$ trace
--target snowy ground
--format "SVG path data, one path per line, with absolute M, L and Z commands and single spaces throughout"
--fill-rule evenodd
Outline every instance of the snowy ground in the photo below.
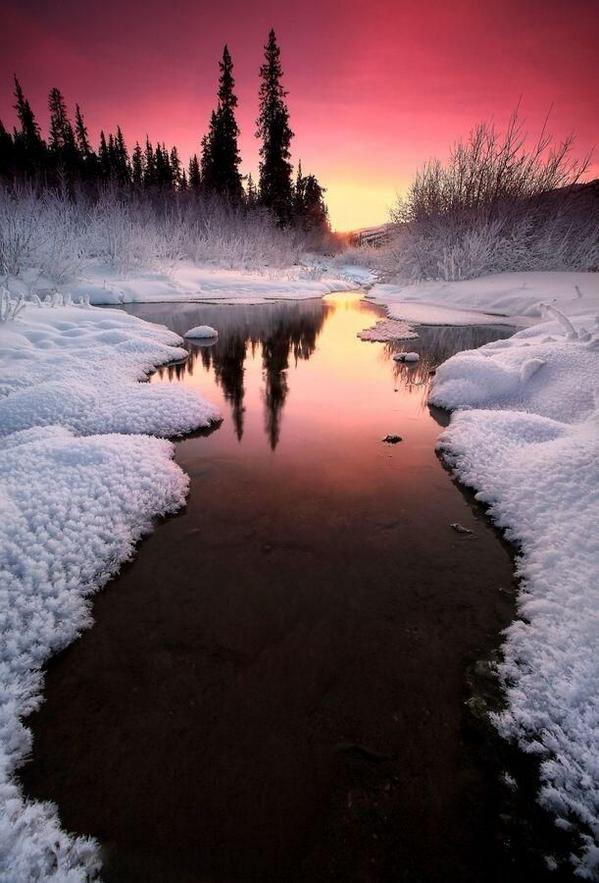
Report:
M 137 302 L 156 302 L 185 301 L 256 304 L 272 300 L 301 300 L 321 297 L 334 291 L 353 290 L 373 275 L 364 268 L 350 266 L 339 269 L 319 265 L 281 269 L 264 268 L 261 273 L 237 271 L 197 265 L 189 261 L 178 261 L 163 272 L 138 272 L 123 276 L 105 266 L 91 266 L 79 280 L 61 286 L 60 291 L 74 297 L 88 296 L 92 304 L 119 304 Z M 53 285 L 34 271 L 28 271 L 21 280 L 11 279 L 10 286 L 13 294 L 23 293 L 26 297 L 33 291 L 37 291 L 43 296 Z
M 95 843 L 62 833 L 53 806 L 25 801 L 11 775 L 32 747 L 30 736 L 20 720 L 41 702 L 41 668 L 50 655 L 70 643 L 90 622 L 88 596 L 104 584 L 133 553 L 136 541 L 150 529 L 154 516 L 174 511 L 184 503 L 189 479 L 172 461 L 173 445 L 162 438 L 206 426 L 220 417 L 213 407 L 189 389 L 139 383 L 154 366 L 186 356 L 179 337 L 163 327 L 150 324 L 121 312 L 78 306 L 51 308 L 27 306 L 15 320 L 0 324 L 0 432 L 2 447 L 0 466 L 0 620 L 3 639 L 0 657 L 0 880 L 5 883 L 31 880 L 86 881 L 100 868 Z
M 403 285 L 397 284 L 374 284 L 367 297 L 377 303 L 387 306 L 389 317 L 417 324 L 459 325 L 500 323 L 509 317 L 509 324 L 526 327 L 542 318 L 540 302 L 553 304 L 570 316 L 584 315 L 596 310 L 599 297 L 599 274 L 579 272 L 521 272 L 495 274 L 480 278 L 457 282 L 426 282 Z
M 599 880 L 599 318 L 599 273 L 524 273 L 498 275 L 460 283 L 432 283 L 391 291 L 389 286 L 374 286 L 373 296 L 398 306 L 393 315 L 435 325 L 455 308 L 455 322 L 462 324 L 464 311 L 483 310 L 527 319 L 536 323 L 508 339 L 454 355 L 437 370 L 430 403 L 456 410 L 438 445 L 462 482 L 477 489 L 477 498 L 490 506 L 490 514 L 519 549 L 517 570 L 521 583 L 518 620 L 506 631 L 501 675 L 507 690 L 508 709 L 495 720 L 501 732 L 541 758 L 541 803 L 556 816 L 556 825 L 577 829 L 583 840 L 579 858 L 573 858 L 578 876 Z M 571 317 L 571 323 L 551 309 L 540 306 L 544 301 Z M 487 312 L 472 318 L 487 324 Z

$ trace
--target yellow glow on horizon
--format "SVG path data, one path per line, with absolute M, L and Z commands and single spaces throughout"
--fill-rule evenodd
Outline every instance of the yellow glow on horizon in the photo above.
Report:
M 389 210 L 396 200 L 398 188 L 382 181 L 366 184 L 352 180 L 342 179 L 326 176 L 327 191 L 325 197 L 328 206 L 330 222 L 334 230 L 342 232 L 383 224 L 389 220 Z

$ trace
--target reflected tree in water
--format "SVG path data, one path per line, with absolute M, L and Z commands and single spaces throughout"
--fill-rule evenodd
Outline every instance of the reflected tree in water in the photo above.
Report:
M 265 428 L 272 451 L 276 449 L 279 440 L 283 407 L 288 393 L 287 370 L 289 366 L 289 358 L 292 353 L 296 366 L 299 360 L 308 360 L 316 348 L 316 341 L 323 324 L 325 313 L 321 311 L 315 315 L 304 315 L 300 313 L 287 322 L 280 322 L 263 341 L 262 349 L 265 384 L 264 400 L 265 404 Z
M 202 346 L 185 340 L 184 345 L 189 353 L 188 361 L 158 368 L 158 377 L 175 382 L 194 373 L 194 367 L 201 365 L 204 371 L 213 373 L 229 404 L 237 438 L 241 440 L 244 432 L 245 398 L 244 375 L 246 358 L 255 359 L 261 349 L 264 384 L 263 400 L 265 409 L 264 424 L 270 446 L 274 450 L 279 442 L 282 414 L 288 391 L 287 373 L 290 359 L 297 365 L 299 361 L 308 360 L 314 352 L 318 336 L 323 326 L 327 312 L 322 302 L 268 304 L 257 306 L 236 305 L 216 306 L 201 305 L 194 309 L 179 310 L 173 313 L 172 308 L 156 307 L 151 312 L 153 321 L 161 321 L 182 336 L 188 328 L 196 324 L 211 324 L 219 329 L 218 341 L 210 346 Z
M 233 421 L 237 438 L 241 440 L 243 435 L 244 407 L 244 364 L 246 353 L 246 339 L 240 335 L 231 335 L 213 352 L 213 363 L 216 380 L 222 388 L 226 399 L 230 403 Z

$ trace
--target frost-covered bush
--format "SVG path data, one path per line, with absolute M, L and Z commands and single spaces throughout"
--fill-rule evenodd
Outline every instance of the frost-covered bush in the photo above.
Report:
M 15 298 L 11 297 L 10 292 L 4 288 L 0 288 L 0 323 L 2 323 L 14 320 L 23 309 L 25 305 L 24 297 L 21 295 Z
M 109 186 L 99 193 L 68 192 L 64 189 L 41 190 L 25 185 L 16 186 L 0 185 L 0 272 L 17 277 L 32 266 L 56 285 L 78 278 L 89 263 L 102 264 L 122 274 L 145 270 L 168 271 L 177 260 L 184 259 L 226 268 L 252 269 L 289 266 L 299 263 L 304 250 L 315 247 L 314 234 L 294 228 L 281 229 L 268 213 L 257 208 L 229 204 L 217 198 L 188 193 L 164 193 L 142 194 Z
M 572 157 L 573 142 L 571 137 L 556 145 L 545 129 L 531 148 L 518 116 L 514 113 L 503 136 L 491 124 L 480 124 L 470 134 L 468 140 L 455 145 L 446 164 L 434 159 L 418 171 L 405 198 L 399 199 L 392 212 L 394 230 L 390 242 L 380 249 L 378 265 L 388 278 L 457 280 L 477 277 L 485 273 L 519 270 L 591 270 L 599 268 L 599 182 L 584 186 L 578 183 L 588 164 L 588 159 L 578 161 Z
M 2 186 L 0 193 L 0 271 L 5 275 L 17 276 L 23 268 L 31 263 L 37 232 L 39 236 L 37 213 L 38 201 L 33 191 L 28 188 L 20 188 L 10 189 Z

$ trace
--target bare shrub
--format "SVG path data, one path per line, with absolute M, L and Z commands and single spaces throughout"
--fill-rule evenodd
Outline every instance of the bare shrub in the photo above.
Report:
M 572 136 L 556 144 L 544 126 L 536 142 L 530 147 L 521 121 L 515 111 L 503 135 L 490 123 L 479 124 L 470 134 L 468 139 L 455 145 L 446 164 L 436 160 L 427 163 L 417 173 L 405 198 L 399 199 L 392 212 L 394 233 L 381 258 L 386 275 L 412 279 L 439 279 L 450 280 L 472 278 L 487 272 L 514 270 L 594 269 L 599 266 L 599 199 L 578 182 L 588 167 L 589 157 L 574 159 Z

